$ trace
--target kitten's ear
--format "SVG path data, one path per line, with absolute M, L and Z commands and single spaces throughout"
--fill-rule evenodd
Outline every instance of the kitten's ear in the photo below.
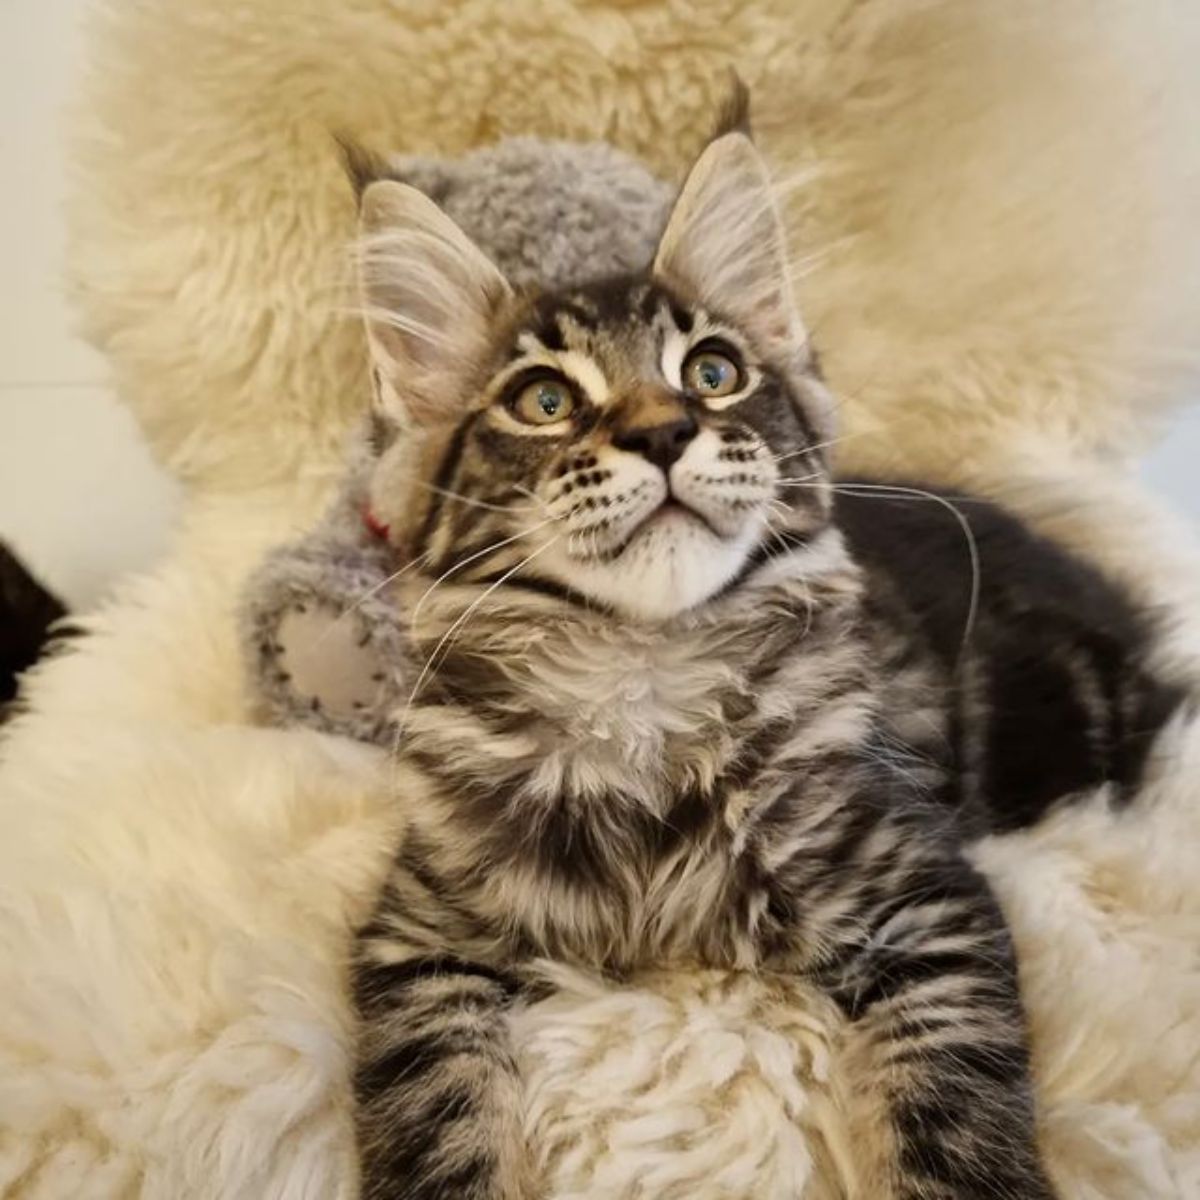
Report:
M 359 285 L 379 402 L 387 415 L 406 425 L 450 420 L 461 410 L 475 365 L 487 349 L 489 333 L 498 311 L 513 292 L 499 270 L 435 203 L 412 186 L 386 179 L 367 184 L 360 201 Z
M 793 300 L 785 235 L 765 163 L 751 139 L 739 129 L 711 141 L 692 168 L 673 209 L 654 261 L 653 272 L 659 279 L 735 322 L 768 350 L 789 355 L 801 352 L 807 338 Z

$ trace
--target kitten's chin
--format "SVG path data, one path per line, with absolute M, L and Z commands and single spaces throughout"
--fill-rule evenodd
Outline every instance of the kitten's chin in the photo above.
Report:
M 606 560 L 578 560 L 561 553 L 546 563 L 559 580 L 575 591 L 630 617 L 651 621 L 665 620 L 702 604 L 722 590 L 740 572 L 759 541 L 761 521 L 750 522 L 734 537 L 722 537 L 693 513 L 683 508 L 667 507 L 643 524 L 617 556 Z

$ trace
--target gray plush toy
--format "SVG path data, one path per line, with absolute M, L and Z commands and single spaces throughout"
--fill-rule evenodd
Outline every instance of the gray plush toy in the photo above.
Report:
M 414 677 L 403 620 L 389 594 L 389 580 L 404 565 L 366 516 L 366 490 L 374 462 L 368 435 L 357 436 L 346 477 L 330 510 L 310 534 L 273 552 L 250 579 L 242 625 L 253 681 L 266 719 L 277 725 L 300 724 L 389 745 Z M 435 200 L 518 286 L 533 282 L 556 289 L 642 268 L 649 262 L 664 225 L 674 190 L 633 159 L 606 144 L 575 144 L 518 137 L 454 161 L 404 157 L 393 162 L 394 173 Z

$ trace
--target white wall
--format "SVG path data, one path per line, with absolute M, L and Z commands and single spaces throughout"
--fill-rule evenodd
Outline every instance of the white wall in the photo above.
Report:
M 102 361 L 70 334 L 70 318 L 58 283 L 63 241 L 59 206 L 64 184 L 60 148 L 60 107 L 69 90 L 79 51 L 78 18 L 89 0 L 0 0 L 0 105 L 5 183 L 0 199 L 0 534 L 75 607 L 91 605 L 120 573 L 148 565 L 163 550 L 177 505 L 175 490 L 150 459 L 131 419 L 112 397 Z M 1200 411 L 1184 418 L 1146 465 L 1145 478 L 1200 520 Z
M 74 336 L 59 280 L 63 241 L 60 207 L 63 188 L 59 110 L 69 90 L 78 54 L 77 20 L 87 0 L 0 0 L 0 136 L 4 165 L 0 204 L 0 535 L 73 607 L 92 605 L 120 573 L 147 565 L 163 550 L 177 505 L 176 490 L 150 459 L 131 418 L 113 399 L 102 360 Z
M 1146 483 L 1164 493 L 1195 522 L 1200 523 L 1200 403 L 1181 414 L 1160 445 L 1147 459 L 1143 467 L 1142 477 Z

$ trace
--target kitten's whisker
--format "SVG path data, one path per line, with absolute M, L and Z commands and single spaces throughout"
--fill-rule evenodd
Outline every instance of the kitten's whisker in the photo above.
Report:
M 517 513 L 533 511 L 535 507 L 544 507 L 539 500 L 537 505 L 503 505 L 498 503 L 480 500 L 422 480 L 414 480 L 417 485 L 427 490 L 469 506 L 504 513 Z M 537 501 L 537 496 L 518 485 L 515 490 L 522 492 Z
M 319 636 L 314 644 L 319 646 L 330 636 L 335 628 L 374 596 L 418 566 L 428 558 L 427 550 L 367 590 L 337 616 L 327 629 Z M 472 506 L 502 512 L 528 512 L 533 506 L 503 506 L 479 500 L 418 480 L 419 486 Z M 536 500 L 535 496 L 526 489 L 518 488 Z M 492 550 L 505 543 L 498 543 Z
M 788 485 L 792 486 L 809 482 L 826 477 L 824 472 L 815 472 L 811 474 L 803 477 L 783 477 L 777 478 L 774 482 L 777 484 Z
M 783 536 L 781 532 L 772 530 L 771 537 L 778 549 L 777 553 L 771 553 L 768 550 L 768 557 L 773 560 L 784 557 L 792 548 Z
M 864 483 L 851 483 L 843 485 L 833 485 L 833 490 L 841 494 L 862 498 L 874 498 L 901 497 L 935 502 L 952 514 L 962 530 L 969 554 L 971 570 L 971 588 L 967 614 L 955 668 L 956 672 L 960 670 L 977 622 L 981 589 L 982 571 L 978 544 L 968 519 L 958 506 L 945 497 L 922 489 L 905 486 Z M 817 486 L 804 483 L 785 483 L 784 486 L 813 488 Z
M 314 644 L 319 647 L 340 623 L 354 613 L 372 597 L 422 563 L 427 556 L 427 551 L 422 553 L 382 580 L 369 588 L 337 616 L 327 629 L 319 636 Z
M 348 319 L 355 316 L 365 320 L 392 327 L 406 333 L 431 345 L 451 352 L 456 349 L 455 343 L 444 331 L 419 321 L 395 310 L 374 306 L 353 305 L 342 314 Z
M 412 611 L 409 621 L 410 630 L 416 630 L 420 614 L 426 602 L 435 589 L 453 574 L 474 562 L 522 538 L 529 536 L 559 519 L 551 517 L 530 528 L 517 533 L 485 547 L 453 565 L 440 576 L 433 581 L 418 600 Z
M 776 496 L 768 501 L 766 506 L 769 512 L 775 516 L 782 524 L 786 524 L 790 511 L 787 505 L 780 497 Z M 768 533 L 777 538 L 781 538 L 781 532 L 773 527 L 768 520 L 766 527 Z
M 448 628 L 426 660 L 404 707 L 398 725 L 397 743 L 411 711 L 412 706 L 434 667 L 435 662 L 451 638 L 469 619 L 479 605 L 520 570 L 559 541 L 564 536 L 560 534 L 545 543 L 505 572 L 482 592 Z
M 845 434 L 822 442 L 804 446 L 792 451 L 779 455 L 770 455 L 771 459 L 777 463 L 785 461 L 791 458 L 829 448 L 837 445 L 851 438 L 862 436 L 865 431 Z

